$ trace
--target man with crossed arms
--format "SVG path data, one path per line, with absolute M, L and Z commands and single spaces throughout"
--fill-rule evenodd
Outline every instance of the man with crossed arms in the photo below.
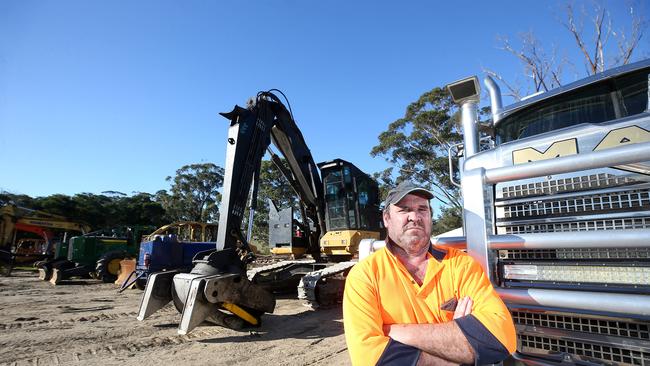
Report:
M 345 334 L 349 352 L 353 365 L 422 365 L 489 364 L 502 361 L 516 349 L 516 336 L 511 316 L 478 263 L 468 255 L 456 249 L 435 247 L 431 242 L 432 212 L 428 201 L 435 196 L 429 191 L 406 181 L 390 191 L 384 203 L 383 221 L 387 231 L 386 246 L 354 266 L 347 277 L 343 305 Z

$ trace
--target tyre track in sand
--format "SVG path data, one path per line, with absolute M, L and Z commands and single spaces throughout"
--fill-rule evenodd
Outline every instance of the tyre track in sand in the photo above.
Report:
M 31 329 L 53 328 L 57 329 L 63 327 L 69 327 L 81 322 L 87 322 L 91 323 L 105 320 L 112 321 L 124 318 L 136 318 L 137 312 L 106 313 L 101 313 L 93 315 L 76 317 L 67 319 L 54 319 L 52 320 L 46 319 L 24 318 L 24 321 L 19 318 L 14 322 L 0 323 L 0 330 Z M 176 309 L 172 306 L 167 306 L 159 311 L 154 315 L 161 315 L 176 312 Z
M 140 352 L 150 352 L 155 348 L 163 348 L 169 351 L 169 347 L 218 336 L 223 334 L 224 328 L 216 326 L 195 330 L 187 335 L 158 336 L 154 336 L 150 338 L 134 340 L 128 340 L 120 342 L 111 342 L 111 344 L 104 346 L 93 345 L 85 348 L 77 348 L 73 350 L 40 356 L 27 356 L 23 358 L 18 358 L 9 362 L 0 363 L 0 366 L 31 366 L 54 365 L 64 365 L 86 361 L 94 361 L 92 359 L 133 354 Z

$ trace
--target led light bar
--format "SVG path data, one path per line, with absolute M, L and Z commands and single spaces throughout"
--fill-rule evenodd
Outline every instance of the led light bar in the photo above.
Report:
M 650 285 L 650 267 L 596 266 L 556 265 L 503 265 L 505 279 L 516 280 L 564 282 L 598 283 L 636 285 Z

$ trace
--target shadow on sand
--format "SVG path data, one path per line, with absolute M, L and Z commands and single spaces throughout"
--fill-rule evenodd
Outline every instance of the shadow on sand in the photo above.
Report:
M 337 336 L 343 334 L 343 323 L 337 320 L 342 319 L 342 308 L 340 306 L 312 311 L 306 311 L 298 314 L 288 315 L 283 315 L 267 314 L 262 317 L 262 322 L 261 327 L 242 330 L 240 335 L 228 336 L 201 340 L 200 343 L 224 343 L 254 341 L 269 341 L 281 339 L 308 339 L 321 340 L 325 338 Z

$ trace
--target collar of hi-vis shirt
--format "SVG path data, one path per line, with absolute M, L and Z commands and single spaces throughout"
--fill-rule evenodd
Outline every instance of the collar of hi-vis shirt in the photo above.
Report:
M 427 253 L 427 267 L 425 277 L 421 286 L 415 280 L 402 261 L 394 254 L 393 249 L 396 245 L 388 236 L 386 239 L 386 251 L 389 257 L 402 272 L 411 279 L 411 283 L 418 288 L 418 294 L 421 294 L 428 287 L 427 285 L 431 283 L 431 279 L 445 266 L 442 261 L 448 252 L 444 249 L 435 247 L 431 242 L 429 245 L 429 249 Z

